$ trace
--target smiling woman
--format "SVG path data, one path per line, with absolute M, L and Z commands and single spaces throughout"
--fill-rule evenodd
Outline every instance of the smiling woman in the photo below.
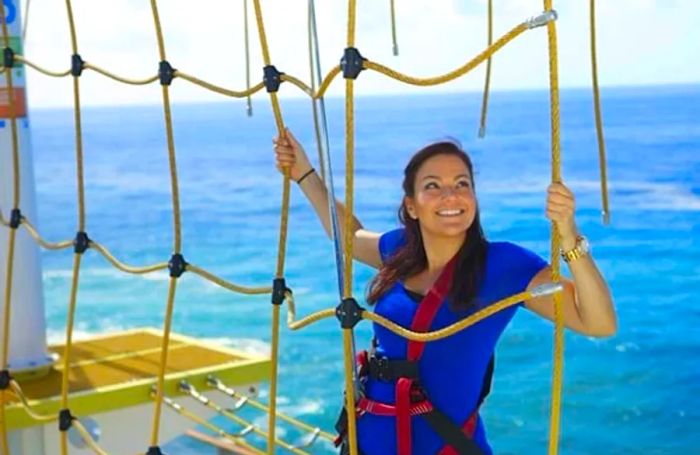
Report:
M 354 258 L 377 269 L 378 273 L 370 284 L 367 299 L 377 314 L 406 328 L 421 331 L 441 329 L 466 318 L 504 298 L 549 282 L 552 271 L 546 261 L 534 253 L 513 243 L 487 241 L 481 226 L 471 160 L 457 143 L 447 141 L 431 144 L 414 154 L 404 171 L 404 196 L 399 208 L 399 220 L 403 227 L 383 234 L 367 231 L 358 220 L 354 219 Z M 358 405 L 358 444 L 362 454 L 432 454 L 437 453 L 492 454 L 479 409 L 490 389 L 496 344 L 519 307 L 524 306 L 546 319 L 555 319 L 552 296 L 541 296 L 497 312 L 465 330 L 448 338 L 428 344 L 409 341 L 375 324 L 372 351 L 360 354 L 363 396 Z M 610 336 L 616 332 L 616 315 L 607 285 L 588 252 L 586 240 L 578 232 L 574 220 L 574 196 L 563 184 L 552 184 L 549 189 L 546 204 L 547 217 L 555 223 L 562 240 L 562 255 L 570 267 L 574 281 L 564 280 L 564 325 L 579 332 L 594 336 Z M 327 191 L 321 179 L 315 172 L 303 148 L 287 129 L 284 134 L 274 140 L 278 169 L 288 169 L 314 207 L 327 233 L 331 235 Z M 345 217 L 344 207 L 336 201 L 339 218 Z

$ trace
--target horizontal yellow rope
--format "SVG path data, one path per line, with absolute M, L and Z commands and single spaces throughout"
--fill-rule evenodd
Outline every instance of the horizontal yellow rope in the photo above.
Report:
M 46 422 L 53 421 L 58 419 L 58 415 L 56 414 L 51 415 L 41 414 L 33 410 L 26 396 L 22 390 L 20 386 L 15 380 L 11 380 L 10 383 L 11 392 L 19 399 L 24 408 L 26 413 L 35 420 L 39 422 Z
M 313 98 L 314 96 L 314 91 L 308 86 L 303 82 L 297 78 L 287 74 L 283 74 L 280 76 L 281 81 L 286 81 L 291 83 L 299 88 L 309 96 Z
M 58 71 L 52 71 L 44 68 L 26 59 L 20 55 L 15 55 L 15 60 L 24 64 L 48 76 L 59 78 L 66 77 L 72 73 L 70 69 L 62 72 Z
M 219 414 L 227 418 L 236 423 L 250 428 L 251 431 L 265 438 L 268 438 L 268 433 L 261 429 L 261 428 L 246 420 L 225 409 L 210 399 L 202 395 L 191 386 L 188 386 L 189 388 L 188 394 L 199 403 L 215 411 Z M 308 453 L 276 437 L 273 442 L 278 446 L 290 451 L 298 455 L 308 455 Z
M 497 312 L 523 301 L 531 299 L 535 294 L 530 291 L 525 291 L 511 296 L 496 302 L 464 319 L 444 328 L 430 332 L 416 332 L 405 328 L 383 317 L 369 311 L 363 311 L 362 319 L 369 320 L 374 322 L 396 334 L 408 340 L 424 342 L 442 339 L 475 324 Z M 288 327 L 293 330 L 297 330 L 323 319 L 335 316 L 335 309 L 322 310 L 312 314 L 299 321 L 295 321 L 295 307 L 294 300 L 291 294 L 287 294 L 288 316 Z
M 80 434 L 83 440 L 90 448 L 95 454 L 102 455 L 110 455 L 105 450 L 100 447 L 80 421 L 76 419 L 77 420 L 73 420 L 72 425 Z
M 28 232 L 31 237 L 42 247 L 48 250 L 59 250 L 68 248 L 74 245 L 72 240 L 68 240 L 57 242 L 49 242 L 43 239 L 38 232 L 34 226 L 26 218 L 22 218 L 22 225 Z
M 339 65 L 331 69 L 331 70 L 324 79 L 320 85 L 318 91 L 314 97 L 318 99 L 323 97 L 325 93 L 336 76 L 338 76 L 341 72 L 341 68 Z
M 264 455 L 264 452 L 247 443 L 243 438 L 234 436 L 203 418 L 189 411 L 179 404 L 164 396 L 161 401 L 167 405 L 167 406 L 179 414 L 205 427 L 214 432 L 218 435 L 237 445 L 250 450 L 257 454 Z
M 157 75 L 142 79 L 135 79 L 123 77 L 102 68 L 86 62 L 82 68 L 92 70 L 116 81 L 131 85 L 146 85 L 154 82 L 159 80 L 159 76 Z
M 147 266 L 137 267 L 127 265 L 121 262 L 112 255 L 105 247 L 98 243 L 91 240 L 90 243 L 90 248 L 94 249 L 104 256 L 110 263 L 120 270 L 132 274 L 145 274 L 169 268 L 167 262 L 163 262 Z
M 367 311 L 363 313 L 363 319 L 370 320 L 400 336 L 413 341 L 425 342 L 438 340 L 449 336 L 457 332 L 467 328 L 500 311 L 532 297 L 532 293 L 528 292 L 523 292 L 498 301 L 460 321 L 444 328 L 435 331 L 427 332 L 416 332 L 409 330 L 378 315 Z
M 271 287 L 247 287 L 234 284 L 204 270 L 192 264 L 187 264 L 186 270 L 198 275 L 222 287 L 235 292 L 251 295 L 269 294 L 273 291 Z
M 423 86 L 438 85 L 455 79 L 469 72 L 491 56 L 497 51 L 511 41 L 528 29 L 527 23 L 521 23 L 508 32 L 476 57 L 464 65 L 452 71 L 440 76 L 425 78 L 419 78 L 406 75 L 374 62 L 366 60 L 363 65 L 364 68 L 373 70 L 405 83 L 414 85 Z
M 216 390 L 221 392 L 234 399 L 243 400 L 249 405 L 254 408 L 267 413 L 269 412 L 269 407 L 256 400 L 255 400 L 248 396 L 241 394 L 230 388 L 225 386 L 220 380 L 212 377 L 212 378 L 216 384 Z M 296 428 L 310 432 L 319 432 L 319 436 L 329 441 L 333 441 L 335 436 L 316 427 L 313 427 L 299 420 L 285 414 L 277 412 L 277 417 L 278 417 Z
M 287 293 L 285 299 L 288 309 L 287 325 L 292 330 L 298 330 L 323 319 L 333 317 L 335 316 L 335 309 L 330 309 L 322 310 L 305 317 L 299 321 L 295 322 L 296 316 L 295 300 L 291 293 Z
M 235 91 L 218 86 L 202 80 L 181 71 L 176 70 L 173 75 L 177 77 L 214 92 L 227 96 L 237 98 L 245 98 L 261 90 L 265 87 L 263 81 L 254 86 L 244 91 Z

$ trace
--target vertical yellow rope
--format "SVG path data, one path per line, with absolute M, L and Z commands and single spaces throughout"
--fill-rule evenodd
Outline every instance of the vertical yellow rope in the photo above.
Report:
M 280 305 L 273 305 L 271 344 L 271 366 L 270 397 L 268 421 L 268 433 L 267 450 L 268 454 L 273 454 L 275 446 L 276 418 L 276 405 L 279 347 L 279 335 Z M 277 263 L 276 278 L 284 278 L 284 266 L 288 225 L 290 186 L 290 169 L 286 166 L 283 170 L 283 190 Z M 254 5 L 259 38 L 265 66 L 271 64 L 262 11 L 259 0 L 254 0 Z M 270 97 L 279 135 L 283 134 L 285 129 L 277 93 L 271 92 Z
M 25 11 L 22 20 L 23 20 L 22 39 L 22 43 L 26 42 L 26 37 L 28 26 L 29 20 L 29 16 L 31 0 L 26 0 L 26 2 Z
M 246 87 L 249 92 L 251 87 L 250 68 L 249 36 L 248 4 L 248 0 L 244 0 L 243 3 L 244 25 L 244 39 L 245 51 L 246 73 Z M 251 117 L 253 112 L 252 107 L 252 99 L 250 93 L 247 97 L 247 115 Z
M 169 282 L 169 286 L 166 311 L 166 317 L 164 322 L 163 337 L 159 366 L 159 369 L 154 407 L 155 407 L 152 422 L 152 428 L 150 446 L 157 446 L 159 441 L 159 436 L 160 420 L 162 412 L 162 405 L 164 393 L 164 376 L 168 358 L 169 338 L 170 338 L 172 315 L 174 308 L 174 304 L 177 282 L 177 278 L 171 278 Z
M 352 294 L 353 223 L 354 163 L 354 79 L 346 79 L 346 179 L 344 249 L 345 262 L 343 290 L 345 298 L 350 298 Z M 354 375 L 353 355 L 354 351 L 353 329 L 343 329 L 346 402 L 346 408 L 348 423 L 348 442 L 351 455 L 357 455 L 358 451 L 357 442 L 355 390 L 353 381 Z M 356 0 L 348 0 L 348 21 L 347 48 L 354 47 L 355 41 L 356 13 Z
M 7 369 L 9 360 L 10 326 L 11 312 L 11 302 L 15 245 L 17 229 L 10 229 L 8 237 L 7 273 L 4 299 L 3 324 L 2 370 Z M 20 190 L 19 143 L 14 98 L 13 74 L 11 68 L 4 71 L 7 83 L 8 105 L 10 117 L 12 148 L 13 172 L 14 179 L 13 186 L 13 209 L 19 209 Z M 5 417 L 5 402 L 6 394 L 4 390 L 0 393 L 1 404 L 0 419 L 0 437 L 3 453 L 9 455 L 9 447 Z M 9 32 L 4 11 L 0 15 L 0 25 L 2 29 L 4 48 L 10 47 Z
M 561 293 L 554 294 L 555 318 L 553 364 L 553 372 L 550 415 L 549 455 L 557 455 L 560 430 L 560 416 L 562 385 L 564 337 L 563 315 Z M 547 25 L 548 35 L 551 121 L 551 140 L 552 182 L 561 182 L 560 116 L 559 101 L 557 44 L 556 21 L 549 21 Z M 552 281 L 557 283 L 560 279 L 560 237 L 555 225 L 552 221 L 551 248 Z M 544 0 L 544 8 L 546 12 L 552 10 L 552 0 Z
M 158 374 L 150 443 L 153 446 L 158 446 L 159 440 L 159 432 L 164 390 L 164 382 L 168 359 L 168 351 L 177 285 L 177 277 L 171 276 L 170 280 L 164 321 L 163 336 Z M 173 247 L 173 254 L 181 254 L 181 226 L 178 176 L 170 104 L 168 85 L 162 84 L 162 93 L 168 152 L 170 176 L 171 180 L 171 192 L 173 208 L 173 228 L 174 232 Z M 151 8 L 155 28 L 160 61 L 167 61 L 165 46 L 156 0 L 151 0 Z
M 68 401 L 69 381 L 71 349 L 77 297 L 79 281 L 79 274 L 82 255 L 75 253 L 73 263 L 73 273 L 71 286 L 70 301 L 68 312 L 66 330 L 66 336 L 63 359 L 63 366 L 61 388 L 61 409 L 68 409 Z M 67 431 L 60 432 L 61 446 L 61 454 L 66 455 L 68 452 L 68 435 Z
M 483 138 L 485 135 L 488 104 L 490 85 L 491 73 L 492 57 L 489 57 L 487 61 L 485 80 L 485 84 L 483 96 L 479 131 L 478 136 Z M 490 47 L 493 42 L 493 0 L 488 0 L 488 46 Z
M 597 70 L 596 36 L 595 15 L 595 0 L 590 0 L 590 38 L 591 52 L 592 74 L 594 105 L 596 129 L 599 153 L 599 162 L 601 181 L 601 194 L 603 210 L 602 209 L 603 220 L 605 224 L 609 224 L 610 219 L 607 182 L 606 155 L 605 141 L 604 139 L 600 97 Z
M 395 0 L 390 0 L 391 27 L 392 34 L 393 52 L 394 57 L 399 55 L 399 51 L 397 37 L 396 15 L 395 12 Z

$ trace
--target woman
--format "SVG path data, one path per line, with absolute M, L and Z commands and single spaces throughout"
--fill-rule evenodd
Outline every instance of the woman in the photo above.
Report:
M 355 218 L 353 258 L 380 270 L 370 285 L 367 300 L 377 313 L 405 327 L 427 331 L 445 327 L 499 300 L 550 281 L 551 267 L 534 253 L 509 242 L 487 242 L 480 224 L 471 160 L 455 142 L 439 142 L 423 148 L 412 157 L 405 169 L 399 218 L 404 227 L 384 234 L 367 231 Z M 374 352 L 364 357 L 363 379 L 365 398 L 358 405 L 358 449 L 365 455 L 408 454 L 492 453 L 478 409 L 489 388 L 496 342 L 518 308 L 513 305 L 448 338 L 424 344 L 412 343 L 375 324 Z M 574 281 L 563 279 L 563 314 L 566 327 L 589 336 L 612 336 L 616 331 L 616 315 L 608 287 L 588 252 L 588 243 L 578 232 L 574 218 L 574 196 L 564 184 L 553 184 L 547 189 L 546 216 L 555 223 L 561 238 L 563 255 Z M 287 167 L 313 206 L 326 231 L 330 235 L 327 192 L 302 147 L 287 129 L 282 136 L 273 140 L 278 170 Z M 555 319 L 552 295 L 534 298 L 520 305 L 549 320 Z M 344 219 L 344 207 L 336 202 L 340 220 Z

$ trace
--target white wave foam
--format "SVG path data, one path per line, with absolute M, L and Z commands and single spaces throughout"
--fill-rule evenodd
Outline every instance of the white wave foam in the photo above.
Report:
M 213 344 L 216 344 L 233 348 L 248 353 L 260 355 L 270 355 L 271 348 L 270 344 L 259 339 L 247 338 L 214 337 L 210 338 L 204 338 L 203 341 Z

